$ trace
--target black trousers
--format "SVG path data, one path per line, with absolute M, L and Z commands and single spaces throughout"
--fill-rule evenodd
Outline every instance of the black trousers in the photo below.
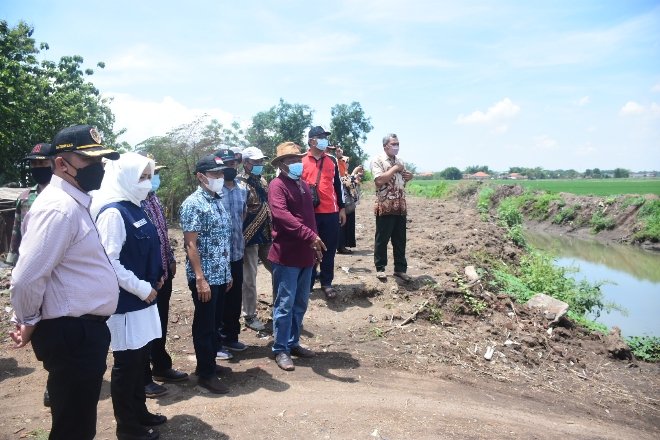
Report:
M 356 218 L 355 211 L 351 213 L 346 215 L 346 221 L 345 225 L 340 227 L 339 234 L 337 249 L 347 248 L 351 248 L 356 247 L 356 235 L 355 231 L 356 225 Z
M 113 351 L 114 363 L 111 374 L 111 394 L 115 418 L 117 422 L 117 432 L 140 435 L 146 431 L 140 422 L 148 413 L 144 385 L 144 376 L 145 366 L 149 360 L 150 348 L 148 344 L 138 349 L 117 351 Z
M 110 342 L 110 332 L 105 322 L 86 320 L 81 318 L 63 317 L 54 319 L 43 320 L 38 323 L 32 336 L 32 345 L 37 359 L 43 362 L 44 367 L 48 372 L 47 388 L 50 396 L 52 421 L 50 440 L 69 439 L 94 439 L 96 432 L 97 408 L 103 376 L 106 369 L 106 359 Z
M 225 343 L 236 342 L 241 330 L 240 319 L 242 307 L 243 264 L 243 259 L 230 263 L 233 282 L 231 289 L 225 295 L 224 306 L 222 314 L 222 322 L 219 331 L 221 342 Z
M 221 323 L 222 312 L 224 303 L 226 284 L 218 285 L 210 285 L 211 295 L 210 301 L 206 302 L 199 301 L 195 280 L 188 284 L 195 307 L 192 328 L 193 343 L 196 355 L 198 376 L 201 378 L 211 378 L 215 373 L 215 358 L 220 345 L 217 330 Z
M 376 217 L 376 225 L 374 255 L 374 263 L 377 271 L 384 271 L 388 263 L 387 258 L 387 244 L 391 240 L 393 249 L 394 265 L 394 272 L 407 272 L 407 262 L 405 254 L 406 250 L 406 216 L 398 215 L 383 215 Z
M 153 364 L 153 371 L 160 373 L 172 368 L 172 360 L 166 349 L 166 342 L 167 330 L 169 319 L 169 308 L 172 291 L 172 275 L 171 272 L 161 288 L 158 292 L 156 300 L 158 309 L 162 333 L 162 337 L 151 341 L 150 346 L 150 355 L 151 363 L 147 362 L 145 370 L 144 383 L 146 385 L 152 381 L 152 371 L 151 364 Z

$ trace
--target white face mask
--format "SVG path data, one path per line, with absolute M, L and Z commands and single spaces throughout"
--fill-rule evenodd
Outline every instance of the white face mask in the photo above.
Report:
M 140 182 L 139 182 L 133 186 L 132 190 L 132 194 L 137 200 L 141 201 L 146 199 L 149 193 L 152 189 L 152 184 L 150 179 L 146 179 Z
M 210 191 L 214 192 L 217 194 L 222 195 L 222 190 L 224 183 L 224 178 L 220 179 L 216 179 L 207 177 L 208 182 L 207 187 Z

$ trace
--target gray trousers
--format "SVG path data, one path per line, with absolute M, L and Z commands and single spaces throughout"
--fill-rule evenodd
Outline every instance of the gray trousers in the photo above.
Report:
M 256 281 L 258 265 L 258 260 L 261 260 L 265 268 L 272 274 L 272 270 L 271 263 L 268 259 L 268 254 L 271 246 L 271 242 L 262 244 L 246 246 L 244 251 L 243 272 L 242 297 L 242 307 L 244 316 L 252 316 L 256 315 L 257 295 Z

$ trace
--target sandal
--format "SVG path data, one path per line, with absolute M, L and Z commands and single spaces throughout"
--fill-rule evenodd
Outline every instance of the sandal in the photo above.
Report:
M 335 289 L 331 287 L 327 286 L 326 287 L 322 287 L 322 289 L 327 299 L 334 299 L 337 295 L 337 293 Z
M 409 282 L 413 280 L 412 279 L 410 276 L 403 272 L 394 272 L 393 274 L 394 276 L 399 278 L 405 282 Z

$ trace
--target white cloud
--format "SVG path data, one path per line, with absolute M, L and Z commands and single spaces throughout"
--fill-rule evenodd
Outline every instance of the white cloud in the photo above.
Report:
M 645 110 L 643 106 L 633 101 L 628 101 L 621 109 L 619 113 L 622 115 L 636 115 L 644 113 Z
M 660 83 L 658 83 L 654 85 L 651 89 L 652 92 L 660 93 Z
M 583 96 L 583 97 L 575 101 L 575 104 L 579 106 L 585 106 L 590 103 L 590 97 L 588 96 Z
M 589 156 L 593 156 L 596 152 L 597 154 L 597 148 L 593 146 L 590 142 L 588 142 L 583 145 L 577 148 L 576 153 L 577 156 L 583 156 L 581 157 Z
M 546 134 L 543 134 L 538 136 L 534 137 L 534 142 L 535 146 L 539 149 L 547 150 L 554 149 L 555 146 L 557 146 L 557 141 Z
M 479 110 L 475 111 L 467 116 L 459 115 L 456 120 L 456 124 L 498 124 L 497 129 L 499 133 L 505 131 L 509 128 L 504 124 L 499 123 L 512 118 L 520 111 L 520 107 L 514 103 L 508 98 L 504 98 L 504 99 L 496 103 L 484 112 Z
M 135 145 L 153 136 L 161 136 L 181 125 L 192 122 L 196 119 L 206 114 L 226 125 L 236 119 L 230 112 L 217 108 L 194 109 L 189 108 L 166 95 L 161 101 L 148 101 L 140 100 L 128 94 L 115 93 L 110 95 L 115 97 L 110 106 L 116 117 L 115 125 L 117 129 L 127 128 L 126 133 L 121 136 L 119 140 Z

